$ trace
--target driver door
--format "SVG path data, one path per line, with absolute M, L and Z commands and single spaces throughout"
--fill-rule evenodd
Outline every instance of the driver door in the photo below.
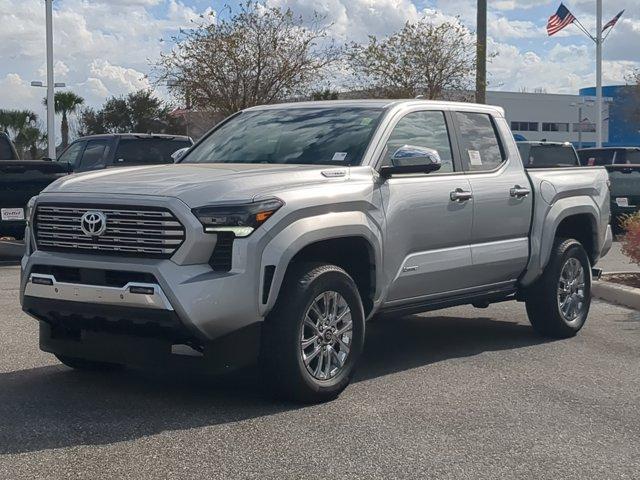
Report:
M 475 285 L 470 274 L 472 264 L 470 244 L 473 212 L 473 200 L 469 181 L 462 171 L 458 150 L 448 114 L 437 110 L 420 110 L 407 113 L 397 121 L 386 141 L 382 156 L 382 165 L 391 165 L 391 157 L 398 148 L 407 145 L 432 149 L 438 152 L 443 165 L 438 171 L 426 174 L 409 174 L 395 175 L 386 180 L 381 188 L 387 220 L 387 237 L 384 252 L 385 274 L 391 283 L 387 301 L 389 305 L 416 302 L 449 294 Z M 462 192 L 458 199 L 452 199 L 452 192 Z

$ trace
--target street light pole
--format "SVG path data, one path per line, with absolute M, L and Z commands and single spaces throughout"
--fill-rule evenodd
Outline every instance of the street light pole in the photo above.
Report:
M 578 104 L 578 148 L 581 149 L 582 147 L 582 104 Z
M 602 0 L 597 0 L 596 5 L 596 87 L 596 147 L 601 148 L 603 139 L 603 124 L 603 119 L 602 78 L 602 43 L 603 39 L 602 34 Z
M 54 97 L 54 81 L 53 58 L 53 42 L 52 13 L 52 6 L 53 0 L 45 0 L 46 20 L 46 36 L 47 90 L 47 127 L 48 149 L 48 157 L 52 159 L 56 158 L 55 137 L 55 120 Z
M 475 97 L 476 103 L 486 104 L 486 65 L 487 43 L 487 0 L 477 0 L 477 36 L 476 69 L 476 93 Z

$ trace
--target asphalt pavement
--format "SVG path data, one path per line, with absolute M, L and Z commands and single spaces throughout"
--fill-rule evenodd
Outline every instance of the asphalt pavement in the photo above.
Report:
M 602 303 L 594 303 L 587 327 L 574 339 L 547 342 L 532 332 L 520 303 L 502 303 L 480 310 L 467 306 L 369 324 L 365 355 L 352 385 L 335 402 L 305 407 L 271 400 L 258 386 L 260 379 L 252 371 L 218 379 L 132 371 L 113 374 L 92 374 L 72 371 L 38 349 L 36 322 L 20 312 L 17 295 L 18 268 L 4 267 L 0 269 L 0 469 L 1 479 L 66 478 L 108 479 L 121 478 L 169 479 L 408 478 L 483 479 L 487 478 L 576 479 L 638 479 L 640 467 L 640 313 Z

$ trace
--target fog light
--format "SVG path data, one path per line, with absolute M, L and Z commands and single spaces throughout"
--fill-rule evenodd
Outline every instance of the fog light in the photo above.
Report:
M 131 286 L 129 289 L 130 293 L 135 294 L 149 295 L 153 295 L 155 291 L 154 287 L 136 286 Z

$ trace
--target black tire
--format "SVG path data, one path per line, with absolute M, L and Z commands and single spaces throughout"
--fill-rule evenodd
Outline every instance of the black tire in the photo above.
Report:
M 576 335 L 586 322 L 591 302 L 591 268 L 589 258 L 581 243 L 574 239 L 558 238 L 554 245 L 549 262 L 542 275 L 527 292 L 526 303 L 527 314 L 534 329 L 543 336 L 555 338 L 568 338 Z M 576 318 L 570 321 L 562 314 L 558 292 L 560 279 L 563 269 L 570 259 L 576 259 L 580 264 L 584 273 L 583 301 L 578 309 Z
M 94 361 L 62 355 L 55 354 L 56 358 L 65 365 L 73 369 L 88 371 L 112 371 L 124 369 L 123 365 L 112 363 Z
M 314 263 L 295 264 L 286 277 L 275 307 L 264 323 L 261 347 L 261 363 L 264 374 L 263 378 L 274 393 L 286 399 L 304 403 L 316 403 L 328 401 L 337 397 L 348 385 L 357 362 L 361 354 L 364 341 L 365 328 L 364 311 L 357 287 L 352 278 L 339 266 Z M 328 291 L 339 293 L 351 311 L 352 333 L 349 353 L 335 376 L 326 380 L 315 378 L 307 368 L 302 357 L 301 342 L 304 319 L 307 311 L 320 295 Z

